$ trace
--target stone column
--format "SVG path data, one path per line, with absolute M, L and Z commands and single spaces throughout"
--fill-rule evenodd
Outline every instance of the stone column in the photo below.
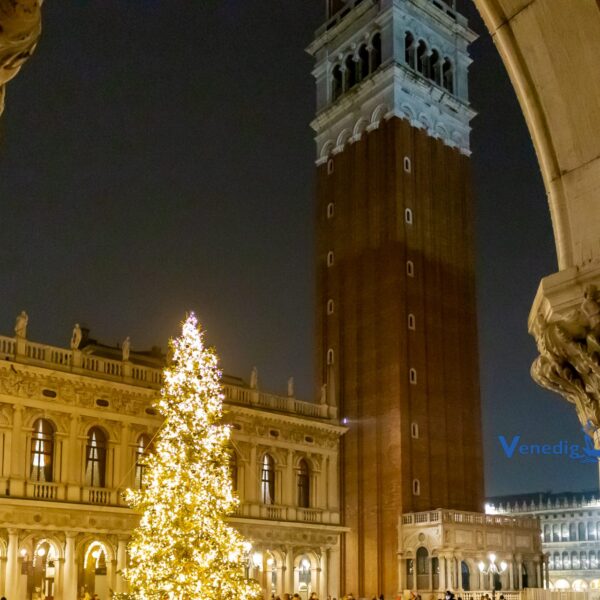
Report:
M 508 563 L 509 589 L 511 590 L 515 590 L 514 579 L 514 558 L 512 555 L 509 560 Z
M 439 589 L 443 590 L 447 590 L 446 581 L 446 555 L 442 554 L 438 556 L 439 566 Z
M 276 564 L 276 578 L 277 576 L 276 594 L 282 599 L 285 592 L 286 594 L 285 584 L 286 586 L 285 577 L 285 572 L 286 572 L 284 559 Z
M 328 591 L 332 598 L 340 598 L 340 553 L 339 540 L 337 545 L 329 550 L 329 560 Z M 399 560 L 400 564 L 403 561 Z
M 63 581 L 63 596 L 64 600 L 70 600 L 78 598 L 77 579 L 77 570 L 75 552 L 75 540 L 78 533 L 72 532 L 66 532 L 65 557 L 65 565 Z
M 516 589 L 522 590 L 523 588 L 523 575 L 522 560 L 519 558 L 516 559 L 518 560 L 517 567 L 517 574 L 518 572 L 517 582 L 518 588 Z
M 133 463 L 133 454 L 129 445 L 130 437 L 130 428 L 128 423 L 121 424 L 120 443 L 117 451 L 120 456 L 115 468 L 116 477 L 115 478 L 115 486 L 118 490 L 133 486 L 135 465 Z
M 433 587 L 433 570 L 432 557 L 428 556 L 427 560 L 428 568 L 428 590 L 432 591 Z
M 54 585 L 53 592 L 55 600 L 66 600 L 63 591 L 63 583 L 64 563 L 64 559 L 60 558 L 54 558 Z
M 541 567 L 539 558 L 535 558 L 537 559 L 534 561 L 535 567 L 536 579 L 535 583 L 535 587 L 539 588 L 543 588 L 544 587 L 542 582 Z
M 297 487 L 294 478 L 294 472 L 293 465 L 294 451 L 290 448 L 287 453 L 285 471 L 282 472 L 283 484 L 282 502 L 276 502 L 290 506 L 295 506 L 296 504 L 294 495 L 296 492 Z
M 119 538 L 117 548 L 116 576 L 115 589 L 116 593 L 124 593 L 126 590 L 126 584 L 122 574 L 123 569 L 126 567 L 126 554 L 127 540 L 124 538 Z
M 529 332 L 535 337 L 539 353 L 531 368 L 532 377 L 541 386 L 556 392 L 574 405 L 578 418 L 588 434 L 585 448 L 593 458 L 594 447 L 599 448 L 600 407 L 600 294 L 596 288 L 600 283 L 600 266 L 596 264 L 585 268 L 572 267 L 543 279 L 538 290 L 529 317 Z
M 257 462 L 257 448 L 256 444 L 252 444 L 250 450 L 250 454 L 249 475 L 246 479 L 246 492 L 245 496 L 248 502 L 257 502 L 260 498 L 260 483 Z
M 13 407 L 13 424 L 11 435 L 11 464 L 10 475 L 11 479 L 10 490 L 12 496 L 24 496 L 24 481 L 26 474 L 24 471 L 25 465 L 25 461 L 29 457 L 24 446 L 23 430 L 22 426 L 23 422 L 23 406 L 16 404 Z
M 294 593 L 294 572 L 293 555 L 293 551 L 291 547 L 288 547 L 286 551 L 285 564 L 285 579 L 286 583 L 285 585 L 286 589 L 285 592 L 292 594 Z
M 327 548 L 323 547 L 321 549 L 321 554 L 320 565 L 321 569 L 320 574 L 320 579 L 319 598 L 326 600 L 328 595 L 328 577 L 329 575 L 328 570 L 329 552 Z
M 14 529 L 8 529 L 8 536 L 7 555 L 6 566 L 5 589 L 6 598 L 13 599 L 17 598 L 18 582 L 20 575 L 18 556 L 18 530 Z

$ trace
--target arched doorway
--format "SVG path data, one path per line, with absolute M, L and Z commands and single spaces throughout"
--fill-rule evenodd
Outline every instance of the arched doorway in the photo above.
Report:
M 107 600 L 109 597 L 109 590 L 110 586 L 108 569 L 109 565 L 109 555 L 106 547 L 103 542 L 95 540 L 89 543 L 85 549 L 83 559 L 79 565 L 79 591 L 80 595 L 87 591 L 92 597 L 96 593 L 101 600 Z
M 27 572 L 27 598 L 34 600 L 43 600 L 55 597 L 57 592 L 58 564 L 58 554 L 55 546 L 45 539 L 39 541 L 34 548 L 31 565 Z
M 311 562 L 310 558 L 306 554 L 300 557 L 297 566 L 297 591 L 302 599 L 303 600 L 308 600 L 309 597 L 313 590 Z
M 462 560 L 461 565 L 461 586 L 464 591 L 470 591 L 471 588 L 470 583 L 470 571 L 468 566 L 466 562 Z
M 429 589 L 429 554 L 427 549 L 423 547 L 419 547 L 416 553 L 416 557 L 417 589 L 422 590 Z

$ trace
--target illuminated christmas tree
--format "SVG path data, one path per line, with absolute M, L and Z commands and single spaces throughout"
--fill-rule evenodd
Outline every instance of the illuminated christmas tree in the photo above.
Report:
M 258 585 L 245 577 L 243 566 L 250 546 L 224 519 L 235 510 L 238 500 L 233 494 L 229 463 L 230 428 L 222 422 L 222 396 L 217 357 L 213 350 L 203 347 L 203 333 L 192 313 L 183 324 L 182 336 L 172 341 L 173 362 L 164 372 L 164 385 L 158 407 L 165 421 L 157 436 L 154 450 L 147 457 L 143 489 L 127 491 L 127 500 L 142 516 L 129 544 L 130 566 L 124 574 L 132 593 L 121 597 L 154 600 L 251 600 L 261 595 Z

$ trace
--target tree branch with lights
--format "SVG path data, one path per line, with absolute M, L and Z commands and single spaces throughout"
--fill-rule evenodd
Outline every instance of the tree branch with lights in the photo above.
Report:
M 140 525 L 133 533 L 129 546 L 130 566 L 123 572 L 131 592 L 117 597 L 141 600 L 254 600 L 262 595 L 258 584 L 245 576 L 243 569 L 249 545 L 226 521 L 226 516 L 234 512 L 238 502 L 233 492 L 229 463 L 230 428 L 222 422 L 222 391 L 217 357 L 214 351 L 204 346 L 203 334 L 194 315 L 190 314 L 183 323 L 181 337 L 171 341 L 173 361 L 164 371 L 164 386 L 157 406 L 165 421 L 157 436 L 154 450 L 146 458 L 145 484 L 142 490 L 127 490 L 127 500 L 141 515 Z

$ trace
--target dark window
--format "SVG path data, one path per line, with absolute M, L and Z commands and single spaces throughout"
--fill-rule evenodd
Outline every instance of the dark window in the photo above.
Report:
M 30 479 L 34 481 L 43 482 L 53 482 L 53 461 L 54 439 L 54 427 L 50 422 L 44 419 L 37 419 L 33 425 L 33 431 L 31 443 L 31 452 Z
M 422 74 L 426 77 L 429 77 L 429 63 L 428 50 L 426 44 L 421 40 L 419 40 L 417 48 L 417 68 L 418 72 Z
M 310 507 L 310 474 L 308 465 L 306 460 L 302 459 L 299 464 L 299 468 L 297 478 L 297 502 L 299 507 L 306 508 Z
M 359 59 L 358 68 L 358 75 L 360 80 L 365 79 L 369 74 L 369 54 L 366 45 L 362 45 L 359 50 L 358 55 Z
M 145 483 L 145 471 L 147 466 L 145 458 L 149 449 L 150 439 L 146 434 L 142 434 L 139 438 L 136 447 L 135 481 L 135 488 L 141 489 Z
M 372 40 L 371 59 L 371 72 L 373 72 L 380 66 L 382 61 L 381 44 L 381 36 L 379 33 L 374 36 Z
M 92 487 L 105 487 L 106 457 L 106 447 L 107 443 L 105 433 L 98 427 L 93 427 L 88 434 L 88 439 L 86 449 L 86 471 L 85 475 L 86 485 Z
M 334 101 L 338 99 L 341 95 L 343 91 L 342 71 L 340 66 L 336 65 L 333 70 L 332 75 L 332 100 Z
M 437 50 L 434 49 L 431 54 L 429 59 L 430 69 L 430 77 L 440 86 L 442 82 L 441 72 L 441 67 L 440 56 Z
M 345 67 L 346 83 L 345 90 L 351 89 L 357 82 L 357 64 L 354 60 L 353 56 L 349 55 L 346 59 L 345 63 Z
M 229 467 L 232 486 L 233 491 L 238 491 L 238 459 L 237 454 L 233 449 L 230 456 Z
M 262 461 L 261 482 L 261 499 L 264 504 L 275 504 L 275 468 L 274 459 L 269 454 L 265 454 Z
M 454 88 L 453 69 L 452 64 L 449 59 L 445 58 L 443 62 L 442 69 L 442 83 L 443 87 L 449 91 L 450 93 L 454 93 Z

